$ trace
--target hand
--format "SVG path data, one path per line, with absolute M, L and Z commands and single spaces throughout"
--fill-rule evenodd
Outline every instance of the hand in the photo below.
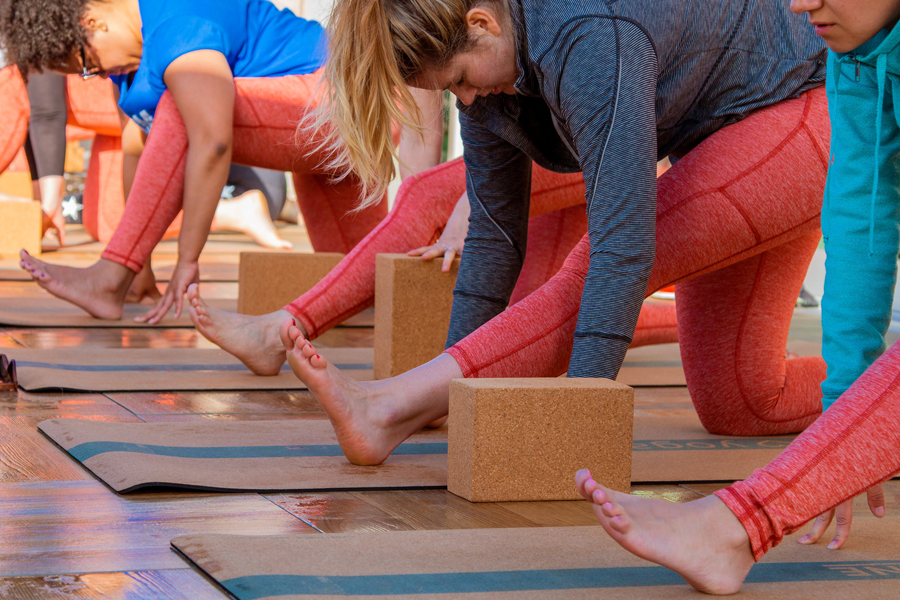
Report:
M 423 260 L 430 260 L 439 256 L 444 255 L 442 271 L 448 273 L 455 257 L 462 254 L 465 240 L 467 235 L 469 214 L 470 210 L 467 195 L 463 194 L 458 201 L 449 219 L 437 242 L 431 245 L 415 249 L 408 252 L 408 256 L 421 256 Z
M 826 548 L 831 549 L 840 549 L 849 537 L 853 514 L 853 499 L 851 498 L 835 508 L 817 517 L 810 532 L 797 542 L 805 545 L 814 544 L 823 536 L 832 521 L 836 516 L 836 535 Z M 868 505 L 874 517 L 881 518 L 885 515 L 885 499 L 881 483 L 867 490 Z
M 195 261 L 183 263 L 179 261 L 176 266 L 171 277 L 166 291 L 153 308 L 144 315 L 135 319 L 138 322 L 153 324 L 158 323 L 174 303 L 176 308 L 175 315 L 176 320 L 181 315 L 184 298 L 188 287 L 194 283 L 199 283 L 199 264 Z
M 460 238 L 442 238 L 432 245 L 415 249 L 408 252 L 408 256 L 421 256 L 423 260 L 430 260 L 442 256 L 444 257 L 442 268 L 442 272 L 449 272 L 451 266 L 453 261 L 457 255 L 461 255 L 464 244 L 464 239 Z

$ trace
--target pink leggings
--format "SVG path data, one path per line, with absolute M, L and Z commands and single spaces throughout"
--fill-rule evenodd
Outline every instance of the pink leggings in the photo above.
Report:
M 771 548 L 811 519 L 889 478 L 900 470 L 900 359 L 900 342 L 873 364 L 841 398 L 767 466 L 756 471 L 748 478 L 716 493 L 740 520 L 749 535 L 754 556 L 758 560 Z
M 30 110 L 25 84 L 19 75 L 18 69 L 12 65 L 0 69 L 0 125 L 0 173 L 4 172 L 10 165 L 24 144 L 28 129 Z
M 374 267 L 376 254 L 403 252 L 435 242 L 465 188 L 464 165 L 461 158 L 438 166 L 404 182 L 399 191 L 392 212 L 318 284 L 285 308 L 302 324 L 312 339 L 374 303 L 375 277 Z M 556 174 L 534 166 L 528 248 L 523 269 L 511 299 L 511 304 L 515 304 L 531 294 L 559 271 L 566 257 L 586 232 L 587 222 L 584 207 L 584 183 L 580 174 Z M 671 306 L 647 305 L 643 308 L 632 346 L 677 341 L 676 316 Z
M 676 283 L 679 339 L 687 383 L 702 423 L 710 432 L 732 435 L 760 435 L 796 432 L 811 424 L 821 412 L 820 382 L 825 378 L 825 363 L 819 358 L 785 359 L 785 346 L 794 305 L 819 237 L 819 216 L 826 172 L 830 131 L 824 88 L 820 88 L 758 112 L 715 133 L 675 164 L 658 182 L 657 254 L 647 293 Z M 567 369 L 588 260 L 589 244 L 586 236 L 570 254 L 563 268 L 547 284 L 482 327 L 447 351 L 458 363 L 466 377 L 534 377 L 559 375 Z
M 293 172 L 296 181 L 302 183 L 302 191 L 298 195 L 299 204 L 314 250 L 347 253 L 383 219 L 387 212 L 386 201 L 358 213 L 350 214 L 361 196 L 356 179 L 348 178 L 336 183 L 318 166 L 322 158 L 319 154 L 309 155 L 311 143 L 299 146 L 293 142 L 297 124 L 307 109 L 316 104 L 315 90 L 322 71 L 311 74 L 271 78 L 235 78 L 236 93 L 233 128 L 233 162 L 248 165 Z M 132 190 L 121 221 L 102 257 L 139 271 L 182 207 L 188 139 L 185 127 L 171 94 L 167 92 L 160 101 L 151 133 L 139 164 Z

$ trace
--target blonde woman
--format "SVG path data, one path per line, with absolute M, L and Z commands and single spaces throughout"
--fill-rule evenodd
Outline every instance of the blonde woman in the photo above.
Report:
M 781 0 L 735 3 L 724 0 L 551 3 L 534 0 L 342 0 L 330 19 L 328 75 L 331 86 L 322 120 L 332 121 L 339 167 L 356 172 L 371 199 L 378 199 L 392 172 L 392 147 L 386 134 L 393 122 L 409 123 L 415 114 L 410 88 L 449 89 L 459 100 L 471 217 L 457 284 L 446 353 L 401 377 L 374 383 L 356 383 L 320 357 L 288 319 L 281 328 L 291 367 L 325 406 L 347 457 L 354 463 L 380 463 L 410 434 L 447 414 L 449 380 L 460 377 L 569 376 L 615 378 L 633 334 L 643 297 L 657 289 L 678 282 L 679 337 L 688 385 L 702 422 L 711 432 L 741 435 L 799 432 L 820 415 L 824 364 L 819 358 L 784 359 L 789 319 L 809 261 L 819 240 L 818 220 L 827 162 L 829 131 L 824 90 L 824 46 L 801 17 L 793 16 Z M 583 173 L 589 230 L 554 278 L 526 299 L 505 311 L 525 254 L 532 160 L 551 171 Z M 656 185 L 655 170 L 658 155 L 680 158 Z

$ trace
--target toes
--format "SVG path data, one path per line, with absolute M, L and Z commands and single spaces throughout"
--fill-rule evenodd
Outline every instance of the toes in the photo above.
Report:
M 310 363 L 314 368 L 319 369 L 324 369 L 327 365 L 327 360 L 318 354 L 314 354 L 310 359 Z
M 302 347 L 302 355 L 307 359 L 311 359 L 316 356 L 318 356 L 316 349 L 308 341 Z
M 187 297 L 192 303 L 199 300 L 199 287 L 197 283 L 193 283 L 187 287 Z
M 592 481 L 588 482 L 589 486 L 592 482 L 594 485 L 588 489 L 590 496 L 591 501 L 599 506 L 601 506 L 609 502 L 610 500 L 607 496 L 603 490 L 598 488 L 596 483 Z
M 591 473 L 586 469 L 582 469 L 577 472 L 575 477 L 576 487 L 577 491 L 587 500 L 591 500 L 591 494 L 584 489 L 586 484 L 591 478 Z
M 605 516 L 611 518 L 618 517 L 624 515 L 624 511 L 622 510 L 621 506 L 615 503 L 608 501 L 600 505 L 601 509 Z
M 294 329 L 298 329 L 294 326 L 294 322 L 292 318 L 284 318 L 279 326 L 279 336 L 286 350 L 292 350 L 294 346 L 294 341 L 295 337 L 291 337 L 291 331 Z
M 612 529 L 617 532 L 624 535 L 628 533 L 631 528 L 631 524 L 627 516 L 623 515 L 613 517 L 609 520 L 609 524 Z
M 291 326 L 287 331 L 289 340 L 291 341 L 291 346 L 302 349 L 303 346 L 308 342 L 302 334 L 302 332 L 295 326 Z

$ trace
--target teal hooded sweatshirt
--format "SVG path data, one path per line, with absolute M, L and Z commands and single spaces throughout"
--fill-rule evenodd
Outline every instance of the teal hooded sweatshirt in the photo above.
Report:
M 831 158 L 822 211 L 822 225 L 826 254 L 826 279 L 822 304 L 823 356 L 827 364 L 827 379 L 822 385 L 824 409 L 828 408 L 886 349 L 885 336 L 891 321 L 893 293 L 896 284 L 898 251 L 900 247 L 900 25 L 884 31 L 849 53 L 829 53 L 826 87 L 831 124 Z

